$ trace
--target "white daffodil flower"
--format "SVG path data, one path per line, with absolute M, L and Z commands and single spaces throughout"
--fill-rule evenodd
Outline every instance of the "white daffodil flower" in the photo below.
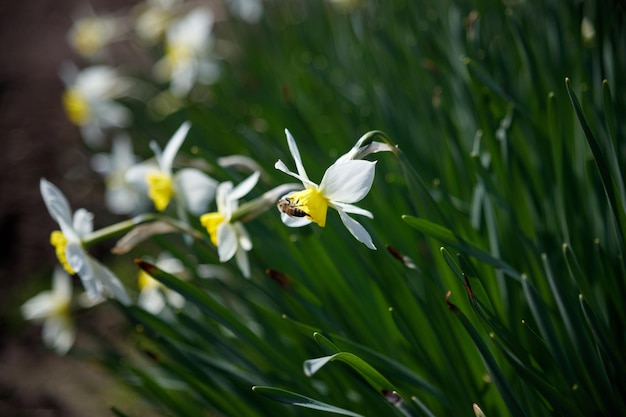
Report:
M 250 270 L 248 258 L 246 252 L 252 250 L 252 243 L 250 237 L 240 221 L 232 220 L 233 215 L 239 207 L 239 200 L 251 191 L 258 181 L 260 173 L 256 172 L 234 188 L 231 181 L 218 184 L 216 200 L 218 211 L 200 215 L 200 221 L 209 234 L 212 242 L 218 249 L 219 262 L 225 262 L 235 256 L 238 267 L 246 278 L 250 278 Z
M 42 337 L 45 345 L 50 348 L 55 350 L 58 354 L 63 355 L 67 353 L 72 346 L 75 340 L 75 329 L 71 313 L 72 291 L 72 286 L 71 277 L 59 267 L 54 270 L 51 290 L 42 292 L 25 302 L 21 307 L 22 316 L 27 320 L 31 320 L 39 322 L 43 322 L 42 333 Z
M 126 173 L 136 162 L 136 157 L 133 152 L 131 140 L 126 134 L 120 134 L 113 138 L 111 153 L 109 154 L 99 153 L 94 155 L 91 160 L 91 164 L 93 169 L 104 177 L 106 189 L 105 192 L 105 202 L 107 207 L 112 213 L 122 215 L 136 213 L 145 208 L 148 203 L 147 195 L 135 186 L 126 180 Z
M 325 226 L 328 206 L 337 210 L 343 223 L 351 234 L 370 249 L 376 249 L 369 234 L 362 225 L 350 217 L 347 213 L 357 214 L 372 218 L 373 214 L 352 204 L 362 200 L 368 193 L 372 185 L 375 172 L 375 162 L 349 159 L 340 159 L 330 166 L 325 172 L 319 185 L 310 180 L 304 168 L 300 154 L 294 139 L 288 130 L 285 130 L 290 151 L 296 165 L 297 173 L 291 172 L 281 160 L 276 161 L 275 168 L 300 180 L 304 184 L 305 190 L 289 193 L 280 200 L 285 203 L 281 212 L 281 218 L 284 224 L 291 227 L 299 227 L 315 222 L 321 227 Z
M 110 16 L 103 16 L 91 15 L 76 20 L 70 29 L 67 37 L 69 43 L 74 50 L 82 56 L 90 59 L 100 55 L 105 47 L 118 36 L 121 28 L 115 18 Z
M 217 182 L 196 168 L 185 168 L 173 173 L 172 168 L 174 159 L 186 137 L 191 126 L 190 122 L 185 122 L 174 134 L 162 152 L 156 143 L 152 141 L 151 146 L 155 152 L 156 164 L 147 162 L 136 165 L 127 170 L 126 177 L 127 181 L 139 187 L 146 192 L 158 211 L 165 211 L 174 196 L 180 204 L 180 207 L 185 208 L 195 215 L 199 215 L 205 211 L 209 203 L 214 198 Z
M 219 69 L 211 54 L 213 45 L 212 30 L 214 19 L 212 12 L 206 8 L 197 8 L 171 24 L 166 33 L 166 53 L 164 58 L 157 62 L 154 68 L 155 74 L 158 78 L 164 81 L 169 80 L 171 93 L 179 97 L 185 96 L 191 89 L 195 83 L 210 84 L 216 80 L 219 74 Z
M 159 314 L 165 307 L 168 304 L 176 308 L 182 308 L 185 303 L 185 298 L 177 292 L 170 289 L 165 286 L 144 271 L 140 269 L 138 281 L 140 292 L 138 297 L 137 304 L 147 311 L 153 314 Z M 168 254 L 162 253 L 156 260 L 155 265 L 162 270 L 173 275 L 181 275 L 185 270 L 182 262 Z
M 175 9 L 181 2 L 177 0 L 147 0 L 136 7 L 135 31 L 141 40 L 149 44 L 153 44 L 160 40 L 164 35 L 168 26 L 176 13 Z
M 124 304 L 130 304 L 130 299 L 119 279 L 108 268 L 91 257 L 83 246 L 83 241 L 93 230 L 93 214 L 84 209 L 79 209 L 72 215 L 68 201 L 59 189 L 48 181 L 42 178 L 40 182 L 40 190 L 46 206 L 51 216 L 58 224 L 61 230 L 56 230 L 51 233 L 50 242 L 55 247 L 57 258 L 66 271 L 71 275 L 78 274 L 89 297 L 93 301 L 97 300 L 106 292 Z
M 131 113 L 127 108 L 115 101 L 128 91 L 130 83 L 113 68 L 101 65 L 89 67 L 79 72 L 76 68 L 69 64 L 62 68 L 61 75 L 66 87 L 62 97 L 63 106 L 70 121 L 80 128 L 82 137 L 90 147 L 99 147 L 103 144 L 106 129 L 127 127 L 131 120 Z

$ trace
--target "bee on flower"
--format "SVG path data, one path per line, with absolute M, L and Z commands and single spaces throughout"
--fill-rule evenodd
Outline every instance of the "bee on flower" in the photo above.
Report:
M 183 143 L 191 126 L 190 122 L 184 122 L 174 134 L 162 151 L 155 142 L 150 143 L 155 155 L 156 161 L 144 162 L 129 168 L 126 173 L 126 180 L 143 190 L 149 197 L 158 211 L 164 211 L 169 205 L 173 197 L 178 203 L 179 216 L 185 218 L 184 209 L 195 215 L 199 215 L 205 211 L 209 203 L 214 198 L 217 181 L 195 168 L 183 168 L 174 173 L 172 169 L 175 157 Z
M 203 84 L 211 84 L 218 78 L 219 68 L 212 56 L 213 42 L 212 30 L 214 19 L 212 12 L 206 8 L 196 8 L 184 16 L 172 22 L 166 31 L 165 50 L 165 56 L 155 64 L 154 73 L 159 80 L 169 81 L 172 94 L 180 98 L 188 94 L 196 82 Z
M 111 296 L 124 304 L 130 304 L 130 299 L 118 278 L 105 266 L 90 256 L 87 251 L 86 247 L 93 230 L 93 214 L 84 209 L 79 209 L 72 215 L 68 201 L 59 189 L 47 180 L 41 178 L 40 185 L 40 190 L 45 204 L 51 216 L 58 224 L 61 229 L 51 232 L 50 243 L 54 246 L 58 260 L 68 274 L 72 275 L 76 274 L 80 277 L 89 299 L 95 301 L 105 296 Z
M 115 128 L 125 128 L 130 124 L 131 118 L 130 110 L 115 100 L 125 95 L 130 87 L 130 82 L 119 74 L 117 70 L 111 67 L 102 65 L 88 67 L 80 71 L 73 65 L 69 64 L 61 69 L 61 77 L 66 86 L 62 99 L 64 110 L 71 122 L 79 127 L 83 138 L 88 146 L 97 148 L 103 145 L 107 130 Z
M 354 159 L 359 153 L 359 147 L 355 147 L 352 151 L 340 158 L 326 170 L 319 185 L 310 180 L 306 172 L 296 143 L 289 131 L 285 130 L 289 149 L 295 162 L 297 173 L 292 171 L 280 160 L 276 161 L 275 168 L 301 181 L 305 190 L 288 193 L 279 200 L 279 209 L 281 213 L 281 219 L 285 225 L 292 227 L 300 227 L 314 222 L 323 228 L 326 223 L 327 211 L 329 207 L 337 211 L 344 225 L 355 238 L 371 249 L 376 249 L 369 234 L 362 225 L 347 214 L 351 213 L 373 218 L 372 213 L 352 204 L 364 199 L 373 184 L 376 162 Z

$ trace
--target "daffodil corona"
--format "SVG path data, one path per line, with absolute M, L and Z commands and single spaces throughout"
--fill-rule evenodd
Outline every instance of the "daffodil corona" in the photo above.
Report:
M 339 159 L 326 170 L 319 185 L 310 180 L 304 168 L 300 154 L 295 141 L 289 131 L 285 130 L 290 151 L 296 165 L 297 173 L 290 171 L 284 163 L 280 160 L 276 162 L 275 168 L 301 180 L 305 190 L 290 193 L 282 197 L 291 207 L 299 210 L 298 215 L 293 217 L 288 210 L 281 210 L 281 219 L 289 227 L 300 227 L 314 222 L 321 227 L 325 226 L 328 206 L 337 210 L 344 225 L 355 238 L 371 249 L 376 249 L 369 234 L 362 225 L 350 217 L 347 213 L 358 214 L 373 218 L 371 213 L 352 204 L 362 200 L 368 193 L 372 185 L 375 172 L 375 162 L 349 159 Z
M 164 211 L 169 206 L 172 199 L 177 198 L 179 205 L 179 214 L 183 216 L 183 209 L 189 210 L 193 214 L 198 215 L 204 211 L 215 193 L 217 182 L 196 168 L 185 168 L 174 173 L 172 168 L 175 157 L 183 143 L 191 126 L 190 122 L 184 122 L 170 139 L 162 152 L 154 141 L 151 146 L 155 152 L 156 164 L 149 162 L 141 163 L 131 167 L 126 172 L 126 180 L 131 184 L 144 191 L 152 201 L 157 211 Z

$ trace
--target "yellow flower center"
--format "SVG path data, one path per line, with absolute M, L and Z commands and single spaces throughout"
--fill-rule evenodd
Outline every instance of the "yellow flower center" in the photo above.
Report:
M 75 271 L 72 269 L 67 260 L 66 253 L 66 246 L 68 241 L 67 239 L 60 230 L 56 230 L 51 233 L 50 238 L 50 243 L 54 246 L 57 257 L 60 263 L 63 267 L 70 275 L 74 275 Z
M 161 284 L 160 283 L 147 273 L 145 272 L 146 271 L 140 270 L 138 276 L 138 285 L 140 290 L 142 290 L 157 287 Z
M 161 172 L 152 172 L 147 174 L 147 180 L 149 188 L 148 193 L 149 198 L 152 200 L 157 210 L 162 212 L 167 207 L 174 193 L 172 181 L 169 175 Z
M 171 67 L 172 68 L 183 65 L 191 59 L 193 53 L 191 48 L 184 44 L 180 43 L 178 44 L 168 44 L 166 47 L 166 57 Z
M 321 227 L 325 226 L 328 204 L 329 206 L 329 202 L 325 197 L 317 188 L 310 188 L 291 194 L 289 197 L 294 206 L 306 213 L 310 219 Z
M 62 101 L 64 109 L 71 122 L 79 126 L 84 126 L 91 120 L 92 114 L 88 103 L 80 92 L 75 88 L 70 88 L 65 90 L 62 96 Z
M 201 224 L 205 227 L 211 238 L 212 243 L 216 246 L 218 246 L 217 229 L 220 224 L 225 221 L 225 217 L 221 213 L 217 212 L 210 212 L 212 213 L 207 213 L 201 216 L 200 219 Z

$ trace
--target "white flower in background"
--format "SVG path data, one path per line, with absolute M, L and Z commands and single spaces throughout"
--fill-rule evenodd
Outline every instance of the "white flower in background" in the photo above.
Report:
M 89 297 L 93 301 L 100 299 L 104 294 L 112 296 L 124 304 L 129 304 L 130 300 L 123 286 L 117 277 L 106 267 L 91 257 L 83 246 L 83 241 L 93 230 L 93 214 L 84 209 L 79 209 L 72 215 L 68 201 L 58 188 L 44 178 L 40 180 L 40 190 L 46 206 L 51 216 L 58 224 L 61 230 L 56 230 L 51 233 L 50 242 L 55 248 L 57 257 L 60 263 L 70 275 L 78 274 Z
M 310 180 L 304 168 L 300 154 L 295 141 L 288 130 L 285 130 L 290 151 L 296 165 L 297 173 L 291 172 L 281 160 L 276 161 L 275 168 L 292 176 L 301 181 L 306 189 L 286 194 L 279 203 L 281 210 L 281 218 L 284 224 L 291 227 L 300 227 L 315 222 L 321 227 L 325 226 L 328 206 L 337 210 L 343 223 L 351 234 L 370 249 L 376 249 L 369 234 L 362 225 L 350 217 L 347 213 L 358 214 L 373 218 L 373 214 L 352 204 L 358 202 L 366 196 L 372 185 L 375 172 L 375 162 L 349 159 L 339 159 L 326 170 L 319 186 Z
M 113 41 L 118 35 L 121 28 L 115 18 L 110 16 L 103 16 L 91 15 L 76 20 L 70 29 L 68 35 L 68 42 L 75 51 L 85 58 L 93 58 L 99 55 L 107 45 Z
M 328 2 L 338 9 L 342 11 L 350 11 L 357 8 L 359 6 L 365 1 L 362 0 L 328 0 Z
M 264 10 L 262 0 L 229 0 L 228 3 L 229 8 L 234 15 L 248 23 L 256 23 L 262 18 Z
M 155 141 L 150 144 L 155 153 L 156 163 L 144 162 L 131 167 L 126 173 L 127 181 L 141 188 L 149 197 L 158 211 L 164 211 L 169 205 L 172 198 L 176 198 L 180 208 L 184 208 L 195 215 L 199 215 L 205 211 L 209 203 L 214 198 L 217 182 L 196 168 L 184 168 L 174 173 L 172 169 L 174 159 L 186 137 L 191 126 L 190 122 L 185 122 L 174 134 L 162 152 Z
M 136 213 L 143 209 L 147 206 L 148 202 L 147 196 L 142 191 L 126 180 L 126 173 L 136 162 L 136 157 L 133 152 L 131 141 L 127 134 L 120 134 L 113 138 L 111 153 L 109 154 L 100 153 L 93 156 L 91 160 L 91 164 L 93 169 L 104 177 L 106 186 L 105 197 L 106 206 L 112 213 L 122 215 Z
M 71 317 L 72 286 L 71 277 L 59 267 L 54 270 L 51 290 L 42 292 L 25 302 L 21 307 L 22 316 L 27 320 L 31 320 L 39 322 L 43 322 L 42 333 L 42 337 L 46 346 L 55 350 L 58 354 L 63 355 L 67 353 L 72 346 L 75 340 L 75 330 L 72 315 Z
M 154 66 L 155 76 L 164 81 L 169 80 L 171 93 L 179 97 L 186 95 L 196 82 L 204 84 L 210 84 L 216 80 L 219 74 L 219 69 L 212 56 L 213 38 L 211 33 L 214 20 L 212 12 L 205 8 L 196 8 L 181 18 L 171 23 L 166 34 L 165 56 Z
M 235 256 L 238 267 L 246 278 L 250 278 L 250 270 L 248 258 L 246 252 L 252 250 L 252 243 L 250 237 L 241 222 L 233 219 L 233 215 L 239 207 L 239 200 L 253 189 L 258 181 L 260 173 L 256 172 L 235 187 L 230 181 L 218 184 L 216 197 L 217 211 L 200 215 L 200 221 L 209 234 L 212 242 L 217 248 L 220 262 L 226 262 Z
M 138 283 L 140 291 L 137 302 L 140 307 L 153 314 L 159 314 L 165 307 L 168 304 L 175 308 L 182 308 L 185 303 L 185 298 L 177 292 L 170 289 L 165 286 L 144 271 L 140 270 L 138 279 Z M 162 253 L 156 260 L 155 265 L 160 269 L 170 274 L 182 276 L 185 270 L 182 262 L 168 254 Z
M 140 39 L 149 44 L 153 44 L 159 41 L 164 35 L 170 23 L 175 16 L 175 12 L 176 6 L 180 4 L 180 0 L 148 0 L 136 6 L 137 16 L 135 20 L 135 31 Z
M 66 86 L 62 99 L 63 105 L 68 118 L 80 128 L 83 139 L 89 146 L 98 147 L 102 145 L 105 137 L 105 130 L 112 128 L 123 128 L 129 126 L 131 119 L 131 112 L 121 104 L 115 101 L 128 91 L 130 84 L 128 80 L 124 78 L 113 68 L 106 66 L 94 66 L 86 68 L 79 72 L 75 67 L 68 65 L 62 69 L 61 76 Z

